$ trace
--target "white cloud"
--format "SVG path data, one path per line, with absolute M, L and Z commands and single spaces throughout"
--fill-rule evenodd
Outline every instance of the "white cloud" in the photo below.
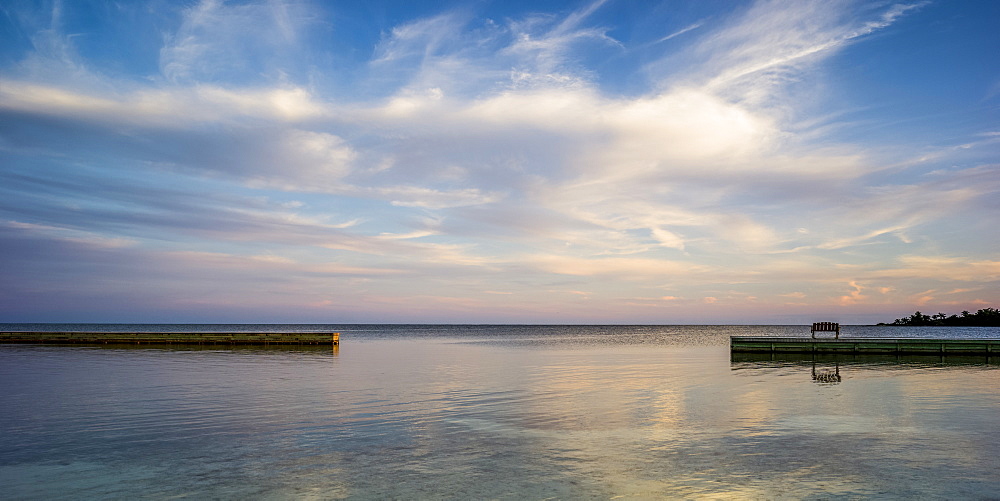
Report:
M 551 290 L 594 290 L 605 281 L 644 288 L 618 295 L 648 299 L 677 284 L 687 287 L 661 299 L 702 298 L 705 304 L 771 296 L 862 303 L 864 284 L 948 276 L 958 281 L 995 280 L 982 236 L 966 254 L 937 239 L 934 226 L 996 213 L 989 201 L 1000 188 L 995 165 L 948 164 L 949 159 L 996 144 L 991 131 L 956 148 L 915 152 L 928 159 L 921 164 L 866 147 L 863 142 L 836 144 L 811 125 L 837 119 L 834 113 L 812 123 L 788 90 L 837 49 L 900 21 L 915 5 L 869 6 L 855 14 L 848 3 L 761 1 L 727 22 L 706 18 L 659 39 L 693 42 L 648 68 L 657 80 L 644 92 L 624 96 L 603 88 L 594 68 L 583 66 L 584 49 L 622 52 L 621 44 L 593 19 L 612 4 L 597 1 L 567 15 L 532 15 L 500 21 L 478 21 L 471 10 L 449 12 L 397 25 L 384 33 L 371 58 L 348 77 L 337 68 L 313 67 L 308 79 L 285 67 L 283 59 L 304 61 L 312 8 L 300 3 L 229 3 L 205 0 L 182 12 L 182 21 L 159 54 L 162 77 L 130 82 L 98 74 L 79 63 L 71 44 L 48 48 L 50 67 L 72 65 L 99 85 L 79 86 L 76 79 L 40 79 L 25 71 L 0 85 L 0 112 L 17 115 L 18 135 L 5 136 L 0 152 L 41 152 L 38 158 L 72 158 L 72 168 L 100 170 L 143 188 L 142 172 L 208 193 L 219 190 L 287 199 L 252 209 L 170 199 L 186 208 L 168 216 L 154 203 L 126 199 L 118 190 L 106 200 L 68 190 L 51 197 L 88 197 L 82 211 L 107 231 L 106 243 L 117 242 L 116 231 L 145 222 L 177 242 L 195 236 L 204 260 L 292 268 L 305 275 L 330 258 L 331 268 L 366 279 L 368 274 L 427 278 L 432 270 L 477 282 L 468 290 L 524 294 L 548 279 Z M 332 92 L 328 83 L 339 78 L 360 89 L 356 93 Z M 759 289 L 748 292 L 713 290 L 717 283 Z M 66 213 L 48 209 L 43 217 L 70 218 Z M 242 254 L 228 251 L 239 242 L 248 246 Z M 881 288 L 911 293 L 913 285 Z M 186 222 L 202 211 L 205 220 Z M 30 201 L 44 207 L 43 195 Z
M 190 126 L 194 123 L 236 123 L 248 120 L 261 120 L 292 123 L 328 114 L 327 105 L 318 102 L 304 89 L 292 87 L 237 89 L 201 85 L 189 88 L 146 89 L 114 94 L 87 92 L 81 92 L 63 87 L 8 79 L 0 89 L 0 106 L 23 111 L 84 118 L 89 120 L 123 122 L 139 125 L 148 124 L 178 128 Z
M 909 255 L 900 257 L 899 261 L 902 266 L 894 269 L 883 270 L 877 273 L 882 276 L 896 278 L 914 278 L 958 280 L 964 282 L 991 281 L 1000 280 L 1000 260 L 972 260 L 962 257 L 940 256 L 925 256 Z
M 224 2 L 219 0 L 203 0 L 183 11 L 183 20 L 177 31 L 169 35 L 164 46 L 160 51 L 160 71 L 168 81 L 175 83 L 222 80 L 229 81 L 248 78 L 257 79 L 263 74 L 273 73 L 273 77 L 280 75 L 279 68 L 288 63 L 289 55 L 301 54 L 299 32 L 308 29 L 312 16 L 305 3 L 298 2 L 292 3 L 279 0 L 238 4 Z
M 99 233 L 68 228 L 17 221 L 0 221 L 0 226 L 6 227 L 44 236 L 44 237 L 82 245 L 90 249 L 112 249 L 132 247 L 138 244 L 138 240 L 121 237 L 107 237 Z
M 495 193 L 483 193 L 477 189 L 467 189 L 447 191 L 441 191 L 427 188 L 412 186 L 385 187 L 378 190 L 380 196 L 389 200 L 392 205 L 407 207 L 418 207 L 430 209 L 439 209 L 491 203 L 501 199 L 502 195 Z
M 593 276 L 613 276 L 621 279 L 632 280 L 653 277 L 660 279 L 683 277 L 707 273 L 709 267 L 658 259 L 610 257 L 589 259 L 562 255 L 540 255 L 525 258 L 523 262 L 531 263 L 539 269 L 551 273 L 570 275 Z
M 846 2 L 772 0 L 756 2 L 731 25 L 703 39 L 695 50 L 695 55 L 705 57 L 707 61 L 700 76 L 712 91 L 753 103 L 775 104 L 774 88 L 795 81 L 805 69 L 855 40 L 891 25 L 906 12 L 922 4 L 895 4 L 873 20 L 848 16 L 853 6 Z

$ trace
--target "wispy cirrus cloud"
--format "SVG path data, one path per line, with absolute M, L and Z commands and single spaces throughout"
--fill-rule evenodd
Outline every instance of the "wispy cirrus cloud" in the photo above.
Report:
M 281 78 L 293 68 L 293 62 L 309 57 L 309 48 L 303 45 L 303 39 L 317 20 L 317 11 L 303 2 L 274 1 L 237 4 L 216 0 L 205 0 L 192 5 L 183 10 L 179 27 L 165 37 L 165 42 L 159 53 L 159 66 L 161 74 L 167 81 L 177 84 L 186 84 L 210 81 L 242 82 L 260 80 L 262 76 L 272 79 Z
M 708 59 L 701 77 L 705 85 L 714 92 L 720 93 L 752 103 L 774 103 L 774 87 L 793 82 L 802 76 L 803 71 L 855 40 L 890 26 L 908 11 L 921 7 L 928 2 L 901 3 L 890 6 L 887 10 L 876 12 L 866 9 L 855 9 L 849 2 L 835 2 L 770 0 L 755 3 L 723 30 L 716 31 L 694 47 L 694 54 Z

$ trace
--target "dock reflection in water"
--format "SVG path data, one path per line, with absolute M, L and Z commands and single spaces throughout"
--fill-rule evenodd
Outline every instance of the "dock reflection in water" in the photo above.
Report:
M 782 369 L 810 374 L 812 381 L 821 384 L 837 384 L 843 381 L 841 367 L 848 375 L 852 369 L 874 370 L 939 369 L 954 367 L 983 367 L 1000 368 L 1000 357 L 991 356 L 917 355 L 815 354 L 817 355 L 790 353 L 746 353 L 732 352 L 731 357 L 731 369 L 735 371 L 740 370 L 765 370 Z

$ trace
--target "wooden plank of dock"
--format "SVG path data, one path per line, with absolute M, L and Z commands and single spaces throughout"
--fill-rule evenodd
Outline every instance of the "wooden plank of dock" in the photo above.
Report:
M 1000 356 L 1000 339 L 938 339 L 916 338 L 825 338 L 741 336 L 731 336 L 731 352 L 754 353 L 842 353 L 865 354 L 912 354 L 945 355 L 950 354 Z
M 322 332 L 291 332 L 287 333 L 277 332 L 82 332 L 68 331 L 66 332 L 0 332 L 0 343 L 59 344 L 219 344 L 244 345 L 339 345 L 340 333 Z

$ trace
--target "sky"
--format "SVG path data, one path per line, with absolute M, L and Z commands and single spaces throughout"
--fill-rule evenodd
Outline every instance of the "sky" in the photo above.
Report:
M 10 1 L 0 7 L 0 322 L 740 324 L 875 323 L 921 311 L 955 313 L 1000 305 L 1000 29 L 1000 2 L 984 1 L 492 1 Z

